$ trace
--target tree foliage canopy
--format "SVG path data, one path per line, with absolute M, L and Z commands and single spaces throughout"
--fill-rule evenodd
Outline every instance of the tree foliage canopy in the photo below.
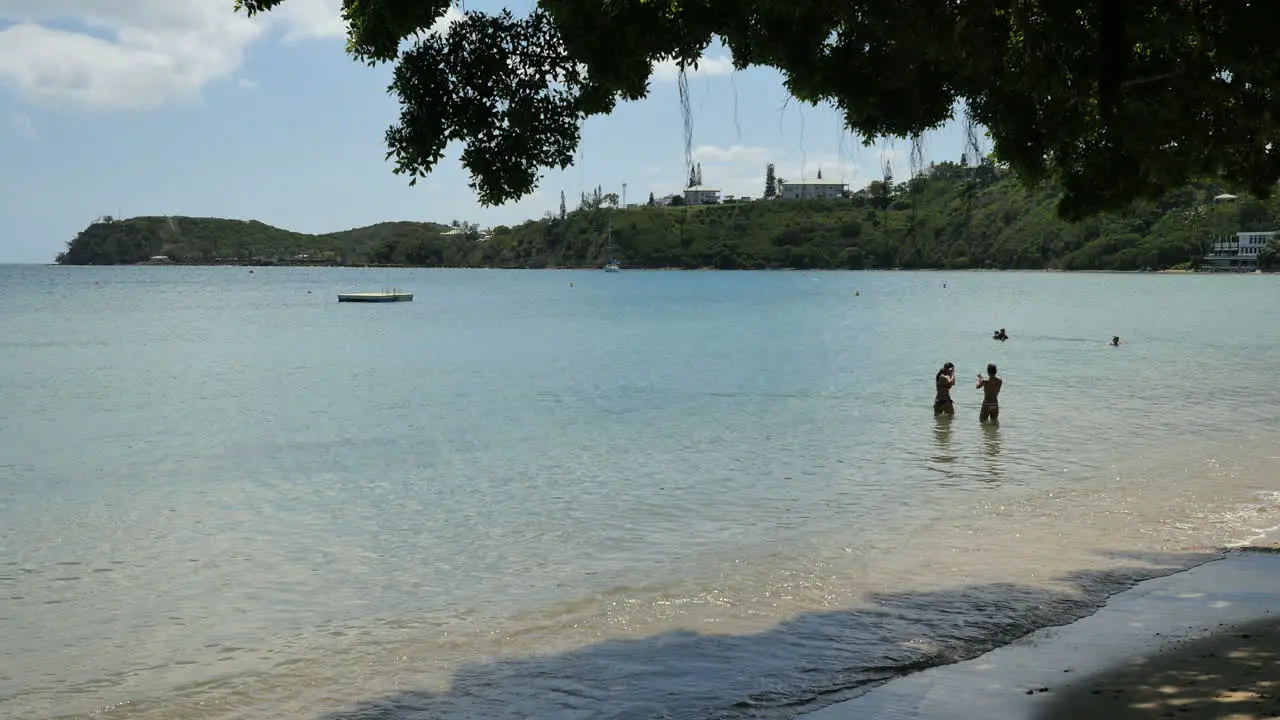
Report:
M 343 0 L 351 54 L 361 61 L 397 63 L 390 91 L 401 101 L 401 116 L 386 137 L 397 171 L 415 179 L 431 171 L 450 142 L 459 141 L 479 199 L 492 205 L 532 193 L 542 169 L 570 165 L 585 117 L 610 112 L 618 101 L 645 97 L 654 62 L 670 58 L 690 67 L 716 39 L 730 49 L 736 67 L 766 66 L 782 72 L 788 91 L 800 101 L 837 107 L 849 129 L 866 139 L 917 135 L 949 121 L 960 108 L 988 130 L 997 156 L 1027 182 L 1058 181 L 1065 190 L 1057 211 L 1070 219 L 1156 197 L 1196 177 L 1217 176 L 1266 197 L 1280 177 L 1280 147 L 1274 146 L 1280 106 L 1280 11 L 1258 0 L 847 0 L 540 0 L 529 14 L 468 12 L 443 35 L 427 32 L 448 9 L 449 0 Z M 266 11 L 288 0 L 236 0 L 249 14 Z

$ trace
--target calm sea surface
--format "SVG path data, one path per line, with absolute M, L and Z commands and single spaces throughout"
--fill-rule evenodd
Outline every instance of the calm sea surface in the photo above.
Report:
M 1197 562 L 1196 548 L 1243 542 L 1279 524 L 1280 277 L 999 273 L 724 273 L 0 267 L 0 717 L 138 719 L 694 718 L 793 717 L 912 669 L 975 654 L 1039 626 L 1080 617 L 1129 582 Z M 1005 379 L 1000 427 L 980 427 L 974 375 L 995 361 Z M 958 365 L 955 421 L 932 418 L 933 373 L 946 360 Z M 414 303 L 339 306 L 335 293 L 393 286 L 417 293 Z M 989 340 L 995 327 L 1008 328 L 1009 343 Z

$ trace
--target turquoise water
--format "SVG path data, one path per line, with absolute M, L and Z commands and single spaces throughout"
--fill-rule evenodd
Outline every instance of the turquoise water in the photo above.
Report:
M 1185 549 L 1244 541 L 1280 523 L 1275 451 L 1280 277 L 1010 273 L 737 273 L 0 267 L 0 647 L 0 716 L 125 718 L 792 717 L 915 667 L 973 654 L 1038 626 L 1080 615 L 1124 583 L 1196 561 Z M 1000 427 L 980 427 L 973 378 L 991 361 L 1006 379 Z M 946 360 L 958 364 L 955 421 L 932 418 L 932 374 Z M 389 287 L 416 292 L 413 304 L 338 305 L 336 292 Z M 1008 328 L 1009 343 L 989 340 L 995 327 Z

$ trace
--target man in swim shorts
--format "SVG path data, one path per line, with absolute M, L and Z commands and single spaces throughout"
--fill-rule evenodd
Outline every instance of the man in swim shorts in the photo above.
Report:
M 993 363 L 987 366 L 988 377 L 984 378 L 979 374 L 976 388 L 984 390 L 984 398 L 980 412 L 980 422 L 992 421 L 998 423 L 999 408 L 998 403 L 998 396 L 1002 387 L 1002 379 L 997 376 L 997 366 Z

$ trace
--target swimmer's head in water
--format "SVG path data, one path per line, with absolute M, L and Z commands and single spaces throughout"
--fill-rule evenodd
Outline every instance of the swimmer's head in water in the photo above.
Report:
M 997 368 L 996 364 L 992 363 L 987 365 L 987 370 L 988 376 L 994 377 L 997 372 Z

